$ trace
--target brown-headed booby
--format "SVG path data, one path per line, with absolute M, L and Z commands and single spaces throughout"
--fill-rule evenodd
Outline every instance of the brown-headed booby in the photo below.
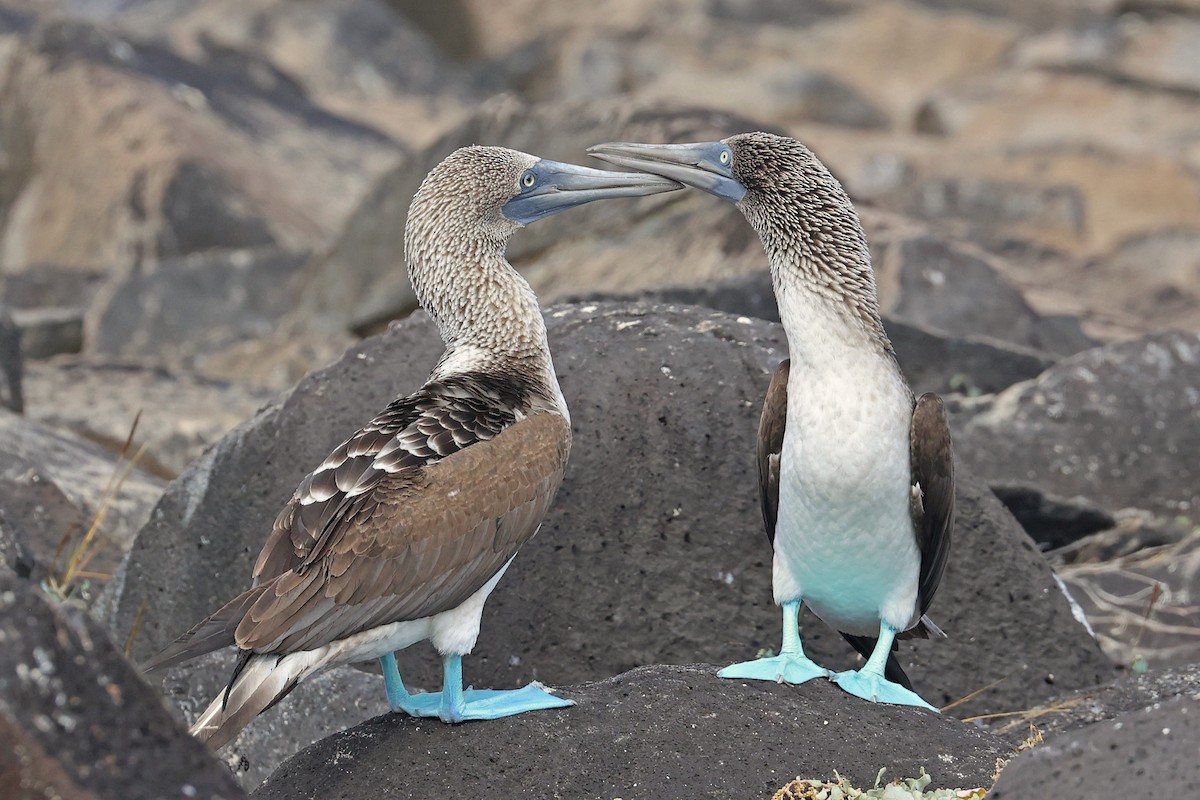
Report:
M 507 241 L 522 226 L 565 209 L 599 199 L 647 195 L 682 188 L 654 175 L 606 172 L 547 160 L 503 148 L 475 146 L 457 150 L 432 170 L 412 200 L 406 228 L 405 253 L 415 295 L 439 327 L 447 348 L 427 382 L 414 393 L 398 399 L 338 447 L 302 482 L 281 512 L 254 566 L 252 587 L 167 647 L 146 666 L 160 669 L 235 643 L 241 655 L 227 689 L 196 719 L 191 732 L 216 749 L 307 677 L 338 664 L 381 659 L 390 707 L 415 716 L 436 716 L 449 723 L 572 705 L 534 685 L 511 691 L 463 691 L 461 659 L 476 643 L 484 603 L 522 545 L 535 534 L 562 480 L 571 440 L 569 414 L 554 371 L 541 312 L 532 289 L 504 258 Z M 428 638 L 443 658 L 442 692 L 409 695 L 398 672 L 394 652 Z
M 898 366 L 881 321 L 869 250 L 858 217 L 843 188 L 811 151 L 793 138 L 751 132 L 716 142 L 675 145 L 609 143 L 588 150 L 597 157 L 623 167 L 641 169 L 699 188 L 735 204 L 760 236 L 769 259 L 774 287 L 791 357 L 773 375 L 760 422 L 758 458 L 763 515 L 774 550 L 773 583 L 775 601 L 784 609 L 783 642 L 779 656 L 733 665 L 721 671 L 722 677 L 802 682 L 831 674 L 804 656 L 796 621 L 802 601 L 868 659 L 861 669 L 831 676 L 847 692 L 875 701 L 930 707 L 914 691 L 892 653 L 896 635 L 941 633 L 925 616 L 942 576 L 949 553 L 954 506 L 954 489 L 950 434 L 940 398 L 929 393 L 915 399 Z

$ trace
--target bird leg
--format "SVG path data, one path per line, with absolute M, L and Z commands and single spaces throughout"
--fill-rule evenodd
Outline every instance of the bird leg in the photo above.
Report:
M 400 675 L 394 653 L 388 653 L 379 659 L 385 683 L 385 688 L 389 706 L 393 712 L 404 710 L 405 704 L 410 701 L 412 696 L 408 692 Z
M 447 723 L 456 723 L 471 720 L 496 719 L 529 711 L 573 706 L 575 702 L 549 694 L 535 683 L 516 690 L 487 690 L 463 689 L 462 674 L 462 657 L 458 655 L 443 655 L 443 686 L 440 692 L 409 694 L 403 688 L 393 655 L 381 657 L 388 693 L 389 703 L 394 711 L 402 711 L 414 717 L 436 717 Z
M 914 692 L 886 679 L 884 673 L 889 653 L 897 631 L 885 622 L 881 622 L 878 641 L 866 663 L 860 670 L 839 672 L 832 680 L 852 695 L 874 702 L 921 707 L 937 711 L 935 707 L 926 702 Z
M 806 657 L 800 639 L 798 621 L 801 599 L 783 603 L 783 621 L 782 644 L 779 655 L 731 665 L 719 671 L 718 677 L 761 680 L 798 685 L 819 677 L 827 678 L 832 674 Z

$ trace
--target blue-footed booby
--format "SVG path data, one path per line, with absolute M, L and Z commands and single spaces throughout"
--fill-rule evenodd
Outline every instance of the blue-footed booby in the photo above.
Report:
M 508 240 L 520 227 L 563 210 L 599 199 L 647 195 L 683 188 L 676 183 L 647 173 L 624 174 L 568 165 L 501 148 L 474 146 L 455 151 L 431 171 L 412 200 L 405 232 L 405 255 L 416 297 L 439 327 L 447 348 L 422 388 L 395 401 L 335 449 L 301 483 L 278 516 L 253 569 L 253 586 L 182 636 L 145 666 L 163 668 L 235 643 L 240 657 L 227 687 L 196 720 L 191 731 L 216 750 L 308 676 L 339 664 L 380 659 L 391 709 L 450 722 L 484 719 L 573 704 L 534 685 L 511 691 L 463 690 L 462 659 L 476 644 L 484 603 L 523 544 L 536 533 L 563 477 L 571 439 L 569 413 L 554 371 L 543 318 L 532 289 L 503 256 Z M 410 695 L 399 674 L 394 652 L 428 638 L 444 660 L 442 691 Z
M 773 374 L 760 421 L 758 459 L 762 511 L 773 548 L 773 591 L 784 617 L 782 647 L 778 656 L 732 665 L 719 672 L 722 677 L 776 680 L 795 684 L 828 676 L 850 693 L 873 701 L 933 708 L 916 694 L 892 653 L 896 636 L 941 633 L 925 615 L 941 579 L 949 552 L 955 502 L 950 434 L 940 398 L 932 393 L 915 398 L 901 372 L 881 321 L 869 250 L 857 214 L 840 184 L 811 151 L 792 138 L 753 132 L 715 142 L 675 145 L 612 143 L 589 148 L 592 155 L 623 167 L 649 171 L 708 192 L 736 205 L 759 235 L 766 251 L 790 355 Z M 868 659 L 862 669 L 832 674 L 804 656 L 797 621 L 802 602 Z

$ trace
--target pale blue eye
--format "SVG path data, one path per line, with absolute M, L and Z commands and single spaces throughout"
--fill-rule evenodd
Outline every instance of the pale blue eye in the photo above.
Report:
M 521 183 L 526 188 L 532 188 L 536 184 L 537 180 L 536 176 L 532 173 L 526 172 L 522 178 Z
M 730 155 L 729 151 L 722 151 L 719 156 L 719 160 L 722 165 L 728 165 L 730 161 Z

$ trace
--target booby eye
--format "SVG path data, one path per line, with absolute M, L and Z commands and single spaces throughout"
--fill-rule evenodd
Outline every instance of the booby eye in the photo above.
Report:
M 731 156 L 729 151 L 724 150 L 719 153 L 719 160 L 722 165 L 728 165 L 730 162 Z
M 532 188 L 536 184 L 537 180 L 536 176 L 531 172 L 526 172 L 521 179 L 521 184 L 526 188 Z

